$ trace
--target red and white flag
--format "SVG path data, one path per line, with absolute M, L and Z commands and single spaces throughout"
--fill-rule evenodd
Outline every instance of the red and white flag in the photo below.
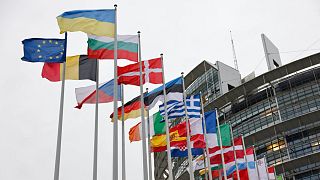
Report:
M 250 180 L 259 180 L 259 177 L 255 161 L 254 152 L 254 148 L 252 147 L 248 148 L 246 150 L 247 168 L 248 174 L 250 178 Z
M 234 149 L 236 149 L 236 164 L 237 162 L 239 172 L 240 180 L 248 180 L 249 178 L 248 179 L 247 163 L 245 157 L 245 155 L 244 150 L 245 152 L 243 145 L 242 138 L 241 136 L 234 139 L 234 143 L 235 147 L 239 147 Z M 233 172 L 234 176 L 235 177 L 237 177 L 237 171 Z M 237 178 L 233 178 L 235 179 Z
M 275 174 L 275 170 L 274 166 L 270 166 L 272 167 L 268 167 L 268 174 L 269 180 L 276 180 Z
M 227 176 L 232 176 L 232 175 L 235 170 L 235 163 L 234 150 L 235 150 L 237 158 L 237 163 L 245 163 L 244 156 L 244 150 L 242 144 L 242 138 L 240 137 L 235 139 L 234 140 L 234 147 L 232 146 L 227 146 L 223 147 L 223 151 L 225 166 L 227 174 Z M 215 146 L 217 147 L 211 148 L 209 149 L 210 155 L 209 153 L 211 165 L 216 166 L 223 163 L 222 162 L 221 155 L 221 151 L 219 146 Z
M 156 58 L 150 60 L 142 61 L 142 74 L 143 84 L 147 83 L 157 84 L 161 84 L 163 83 L 162 72 L 162 67 L 161 58 Z M 140 86 L 140 62 L 132 64 L 122 67 L 118 67 L 118 84 L 128 84 L 133 85 Z

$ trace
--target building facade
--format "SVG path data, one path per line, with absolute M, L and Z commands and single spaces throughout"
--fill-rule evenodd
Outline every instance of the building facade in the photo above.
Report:
M 226 72 L 221 71 L 217 66 L 220 63 L 212 64 L 204 61 L 189 73 L 185 78 L 186 85 L 188 94 L 193 94 L 201 91 L 205 100 L 205 110 L 218 109 L 220 123 L 229 122 L 232 126 L 234 136 L 244 135 L 246 147 L 254 146 L 257 154 L 257 158 L 266 157 L 269 166 L 274 164 L 277 174 L 281 174 L 287 179 L 320 179 L 320 87 L 319 83 L 320 73 L 320 53 L 306 57 L 285 65 L 242 83 L 235 73 L 232 78 L 223 78 Z M 166 179 L 162 172 L 166 172 L 166 153 L 155 154 L 155 179 Z M 174 172 L 176 179 L 188 179 L 189 176 L 186 170 L 187 164 L 185 159 L 180 158 L 174 160 Z M 162 161 L 162 170 L 159 166 L 159 161 Z

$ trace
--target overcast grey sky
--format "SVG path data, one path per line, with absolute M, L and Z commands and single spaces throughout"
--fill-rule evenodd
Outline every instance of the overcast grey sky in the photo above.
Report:
M 283 65 L 297 58 L 320 51 L 320 0 L 270 0 L 266 1 L 248 0 L 221 1 L 217 0 L 174 0 L 150 1 L 146 0 L 130 1 L 118 1 L 118 34 L 135 34 L 139 29 L 142 33 L 142 58 L 147 59 L 157 57 L 160 53 L 164 53 L 166 79 L 169 80 L 179 76 L 182 71 L 187 73 L 204 59 L 214 63 L 217 59 L 233 67 L 233 58 L 229 33 L 231 29 L 233 34 L 239 69 L 243 77 L 254 70 L 259 74 L 267 70 L 260 35 L 264 32 L 279 48 L 283 52 L 309 49 L 310 51 L 286 53 L 281 54 Z M 88 0 L 1 0 L 0 5 L 0 12 L 1 28 L 0 39 L 2 66 L 0 73 L 1 100 L 0 107 L 0 180 L 36 180 L 53 179 L 54 164 L 58 117 L 60 92 L 60 82 L 53 83 L 41 78 L 42 63 L 27 63 L 20 60 L 23 54 L 21 41 L 26 38 L 37 37 L 63 37 L 59 32 L 55 17 L 66 11 L 80 9 L 90 9 L 113 8 L 114 1 Z M 67 81 L 66 85 L 61 164 L 61 180 L 87 180 L 92 178 L 93 141 L 94 119 L 94 105 L 86 105 L 80 110 L 73 108 L 76 104 L 74 88 L 95 84 L 90 81 Z M 100 104 L 99 123 L 99 150 L 98 179 L 111 179 L 112 173 L 112 125 L 108 116 L 113 111 L 112 104 Z M 137 180 L 142 179 L 142 167 L 141 146 L 140 142 L 130 144 L 126 136 L 127 154 L 127 180 Z M 79 33 L 69 33 L 68 46 L 68 55 L 74 55 L 86 52 L 86 34 Z M 100 79 L 105 82 L 113 77 L 113 61 L 108 61 L 101 62 Z M 125 97 L 128 101 L 139 93 L 139 87 L 127 87 L 125 91 Z M 131 127 L 140 120 L 133 119 L 126 122 L 126 135 Z M 119 64 L 124 65 L 130 62 L 123 60 Z M 157 86 L 148 84 L 146 87 L 153 88 Z

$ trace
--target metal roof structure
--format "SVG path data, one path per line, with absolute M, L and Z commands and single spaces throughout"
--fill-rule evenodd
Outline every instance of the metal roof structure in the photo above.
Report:
M 222 95 L 209 104 L 206 108 L 207 109 L 220 108 L 236 100 L 240 97 L 244 96 L 248 94 L 257 88 L 278 79 L 296 72 L 301 70 L 315 65 L 320 64 L 320 53 L 318 53 L 295 61 L 263 74 L 241 85 L 236 87 L 228 92 Z

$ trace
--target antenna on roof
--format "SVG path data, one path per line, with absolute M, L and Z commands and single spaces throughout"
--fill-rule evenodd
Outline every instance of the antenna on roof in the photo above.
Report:
M 230 29 L 230 34 L 232 47 L 234 60 L 235 69 L 239 71 L 237 61 L 236 54 L 234 46 L 233 38 L 232 37 L 231 31 Z

